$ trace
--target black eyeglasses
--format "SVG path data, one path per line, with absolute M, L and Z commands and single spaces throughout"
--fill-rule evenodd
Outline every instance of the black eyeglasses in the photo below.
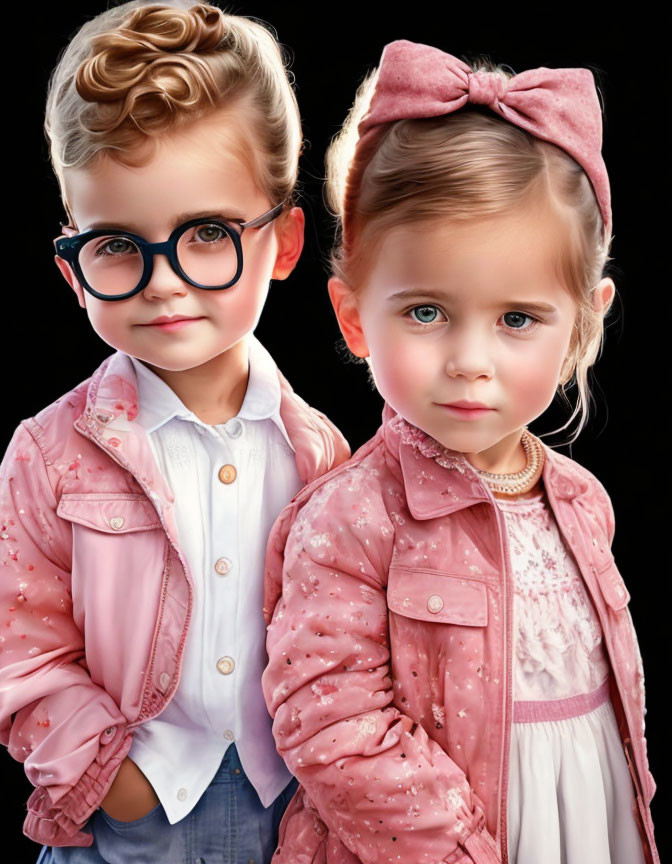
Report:
M 112 301 L 123 300 L 143 291 L 152 276 L 154 255 L 160 254 L 166 255 L 174 272 L 192 286 L 207 290 L 223 290 L 235 284 L 242 274 L 243 262 L 241 235 L 245 229 L 261 227 L 278 217 L 287 201 L 284 201 L 252 221 L 244 222 L 225 222 L 218 219 L 195 218 L 176 227 L 166 242 L 150 243 L 134 233 L 104 228 L 91 230 L 71 237 L 58 237 L 53 241 L 57 255 L 69 262 L 82 286 L 97 299 Z

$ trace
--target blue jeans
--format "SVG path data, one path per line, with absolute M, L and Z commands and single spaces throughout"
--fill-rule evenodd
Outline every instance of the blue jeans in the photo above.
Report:
M 94 840 L 91 847 L 43 847 L 36 864 L 269 864 L 276 849 L 279 823 L 288 804 L 299 785 L 294 778 L 267 809 L 263 807 L 254 788 L 244 773 L 235 747 L 232 743 L 228 748 L 217 773 L 197 804 L 185 818 L 174 824 L 170 824 L 160 803 L 145 816 L 130 822 L 119 822 L 100 809 L 94 812 L 82 830 L 93 834 Z

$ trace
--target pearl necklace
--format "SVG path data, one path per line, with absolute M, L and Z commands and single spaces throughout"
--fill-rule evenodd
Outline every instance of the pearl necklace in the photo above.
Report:
M 492 491 L 511 496 L 516 496 L 528 491 L 535 485 L 542 473 L 545 459 L 545 454 L 542 442 L 524 426 L 521 438 L 522 444 L 527 456 L 527 465 L 518 472 L 499 474 L 476 469 L 479 475 Z

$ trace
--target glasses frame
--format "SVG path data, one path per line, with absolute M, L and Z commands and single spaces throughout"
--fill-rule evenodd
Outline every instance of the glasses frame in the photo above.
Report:
M 192 219 L 176 227 L 171 233 L 167 241 L 151 243 L 135 233 L 114 229 L 94 229 L 71 237 L 60 236 L 53 241 L 56 254 L 71 265 L 80 283 L 88 293 L 100 300 L 113 302 L 127 299 L 141 292 L 151 279 L 155 254 L 164 254 L 168 259 L 171 267 L 178 276 L 192 286 L 205 290 L 222 290 L 230 287 L 238 281 L 243 272 L 243 255 L 241 237 L 243 230 L 265 226 L 280 215 L 288 199 L 285 200 L 255 219 L 245 222 L 234 220 L 227 222 L 214 218 L 210 219 L 206 217 Z M 143 261 L 143 273 L 137 286 L 131 291 L 117 295 L 108 295 L 97 291 L 87 282 L 79 263 L 79 254 L 84 245 L 91 240 L 102 236 L 123 237 L 133 241 L 141 253 Z M 181 267 L 177 255 L 178 242 L 184 232 L 194 225 L 215 225 L 223 229 L 231 238 L 237 255 L 237 266 L 235 276 L 227 283 L 217 286 L 202 285 L 190 279 Z M 239 232 L 233 228 L 232 223 L 239 227 Z

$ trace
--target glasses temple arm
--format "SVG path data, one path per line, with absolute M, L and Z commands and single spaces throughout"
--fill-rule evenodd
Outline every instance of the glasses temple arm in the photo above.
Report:
M 264 214 L 263 214 L 255 219 L 245 223 L 238 223 L 241 229 L 260 227 L 268 223 L 278 216 L 282 210 L 287 200 L 285 200 Z

